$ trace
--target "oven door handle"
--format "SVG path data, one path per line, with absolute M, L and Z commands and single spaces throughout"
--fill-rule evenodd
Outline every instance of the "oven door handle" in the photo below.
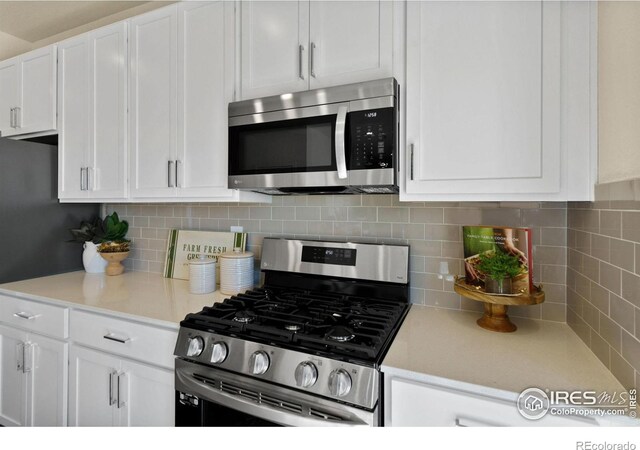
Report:
M 348 106 L 339 106 L 336 120 L 335 135 L 335 154 L 337 170 L 339 179 L 347 179 L 347 171 L 345 149 L 345 140 L 346 122 L 347 114 L 349 110 Z
M 368 426 L 367 423 L 356 418 L 341 421 L 325 420 L 319 417 L 298 415 L 276 408 L 264 403 L 259 404 L 247 399 L 230 395 L 205 382 L 194 379 L 191 373 L 182 370 L 176 367 L 176 389 L 196 396 L 200 398 L 249 415 L 282 425 L 299 427 L 312 426 Z

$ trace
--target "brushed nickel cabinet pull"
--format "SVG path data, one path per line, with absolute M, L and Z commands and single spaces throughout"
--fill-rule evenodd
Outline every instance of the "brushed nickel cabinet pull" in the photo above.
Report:
M 303 80 L 304 80 L 303 67 L 303 57 L 304 47 L 303 45 L 299 45 L 299 71 L 299 78 Z
M 312 42 L 310 46 L 310 72 L 311 76 L 315 78 L 316 77 L 314 67 L 314 56 L 316 45 Z
M 410 144 L 410 180 L 414 180 L 414 143 Z
M 111 334 L 106 334 L 108 335 L 104 335 L 103 338 L 109 340 L 124 344 L 132 340 L 129 338 L 124 338 L 124 339 L 116 337 L 115 336 Z
M 168 187 L 170 188 L 175 187 L 174 183 L 172 181 L 172 171 L 173 173 L 172 167 L 174 163 L 174 161 L 168 161 L 167 178 L 168 176 Z
M 14 313 L 13 316 L 19 318 L 27 320 L 33 320 L 37 318 L 37 315 L 32 315 L 25 312 L 17 312 L 19 313 Z

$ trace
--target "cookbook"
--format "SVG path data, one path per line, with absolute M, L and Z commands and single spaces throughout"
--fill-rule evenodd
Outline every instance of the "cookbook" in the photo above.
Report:
M 477 268 L 481 254 L 490 255 L 496 252 L 502 252 L 518 257 L 522 269 L 521 274 L 512 279 L 514 292 L 521 292 L 526 293 L 535 292 L 533 282 L 532 240 L 531 229 L 493 226 L 463 226 L 463 235 L 465 278 L 467 283 L 484 288 L 486 275 Z
M 164 277 L 187 280 L 189 279 L 189 264 L 191 260 L 203 258 L 212 259 L 217 263 L 219 255 L 226 252 L 230 252 L 238 247 L 242 252 L 246 250 L 247 233 L 200 231 L 172 229 L 169 234 L 165 264 Z M 219 285 L 219 267 L 216 263 L 216 280 Z

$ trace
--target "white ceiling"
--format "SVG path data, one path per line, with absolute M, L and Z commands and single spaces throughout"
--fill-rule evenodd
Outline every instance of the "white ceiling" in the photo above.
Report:
M 147 3 L 146 1 L 15 1 L 2 1 L 0 3 L 0 31 L 4 32 L 29 42 L 34 42 L 44 39 L 122 11 Z

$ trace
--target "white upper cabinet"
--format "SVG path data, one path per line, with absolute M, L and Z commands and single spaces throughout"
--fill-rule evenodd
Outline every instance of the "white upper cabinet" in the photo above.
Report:
M 22 135 L 42 134 L 55 131 L 57 127 L 56 106 L 56 67 L 57 49 L 56 45 L 51 45 L 0 63 L 0 131 L 3 137 Z
M 560 129 L 568 107 L 562 91 L 562 79 L 570 79 L 577 72 L 563 74 L 562 54 L 571 54 L 562 48 L 578 37 L 589 43 L 588 20 L 584 37 L 575 32 L 572 37 L 563 40 L 563 5 L 555 2 L 407 2 L 406 118 L 405 189 L 401 189 L 401 200 L 567 200 L 571 183 L 566 167 L 568 156 L 565 137 L 577 130 Z M 586 164 L 583 177 L 590 177 L 588 144 L 579 164 Z M 588 52 L 581 71 L 589 73 Z M 588 81 L 586 89 L 577 95 L 589 96 Z M 588 122 L 582 132 L 589 136 Z
M 313 89 L 383 78 L 392 76 L 393 12 L 392 1 L 310 1 L 309 13 L 310 88 Z
M 393 4 L 389 1 L 281 1 L 244 1 L 240 3 L 240 96 L 245 99 L 345 84 L 392 76 L 393 46 Z
M 13 58 L 8 60 L 0 62 L 0 136 L 5 137 L 14 135 L 18 133 L 18 129 L 14 126 L 15 122 L 15 109 L 18 105 L 19 91 L 18 83 L 19 73 L 19 58 Z
M 85 172 L 88 165 L 89 151 L 89 103 L 90 99 L 89 86 L 89 47 L 88 36 L 84 35 L 59 44 L 58 78 L 59 86 L 58 112 L 60 124 L 58 140 L 58 197 L 61 199 L 88 198 L 88 192 L 85 188 Z
M 305 90 L 309 88 L 308 70 L 309 5 L 309 1 L 244 1 L 239 4 L 241 28 L 240 48 L 241 84 L 242 98 L 253 98 Z
M 173 5 L 130 19 L 130 112 L 129 116 L 130 132 L 130 192 L 132 197 L 175 197 L 177 138 L 177 5 Z
M 227 105 L 233 96 L 234 64 L 234 18 L 233 5 L 227 1 L 209 2 L 189 2 L 178 5 L 178 137 L 176 167 L 177 173 L 176 184 L 179 197 L 211 197 L 230 196 L 232 192 L 227 189 L 227 166 L 228 118 Z
M 89 38 L 91 59 L 90 70 L 90 90 L 92 98 L 90 103 L 91 133 L 89 176 L 88 186 L 92 199 L 126 199 L 127 172 L 127 23 L 118 23 L 91 33 Z
M 130 147 L 130 197 L 135 201 L 154 199 L 198 201 L 204 199 L 215 201 L 261 201 L 266 197 L 251 193 L 241 193 L 227 189 L 227 141 L 228 137 L 227 104 L 233 98 L 235 25 L 233 3 L 217 1 L 213 2 L 182 2 L 130 19 L 130 107 L 129 111 Z
M 118 23 L 60 43 L 58 68 L 59 92 L 58 110 L 59 122 L 59 198 L 63 201 L 89 199 L 118 200 L 126 198 L 127 142 L 126 138 L 127 50 L 127 23 Z
M 20 84 L 21 104 L 17 115 L 18 125 L 21 134 L 26 134 L 50 131 L 57 129 L 56 104 L 56 72 L 57 50 L 55 44 L 26 54 L 21 56 Z

